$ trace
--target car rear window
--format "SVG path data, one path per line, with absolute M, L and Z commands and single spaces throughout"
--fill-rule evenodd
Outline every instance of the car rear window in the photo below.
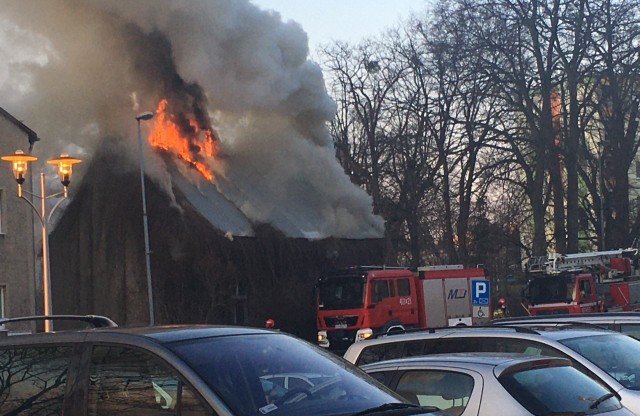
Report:
M 472 377 L 466 374 L 457 372 L 434 370 L 413 370 L 402 373 L 395 390 L 405 398 L 413 403 L 423 406 L 435 406 L 442 410 L 446 411 L 446 415 L 451 416 L 457 416 L 461 415 L 467 405 L 474 387 L 474 381 Z
M 599 414 L 622 408 L 621 404 L 615 396 L 608 390 L 571 366 L 564 366 L 560 367 L 549 367 L 535 368 L 503 375 L 499 378 L 500 382 L 511 395 L 524 407 L 534 415 L 562 414 Z M 601 404 L 596 402 L 601 398 Z
M 627 388 L 633 390 L 640 390 L 640 341 L 628 336 L 616 333 L 596 336 L 585 336 L 562 340 L 560 342 L 577 352 L 606 372 Z

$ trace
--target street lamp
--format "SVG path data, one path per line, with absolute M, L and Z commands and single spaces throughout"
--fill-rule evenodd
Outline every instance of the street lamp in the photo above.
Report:
M 42 278 L 44 313 L 45 317 L 52 315 L 50 268 L 48 238 L 48 226 L 55 211 L 67 197 L 67 188 L 70 183 L 70 179 L 73 165 L 81 162 L 82 160 L 63 154 L 58 158 L 48 160 L 47 163 L 57 166 L 60 179 L 63 186 L 63 191 L 49 195 L 45 195 L 45 177 L 44 173 L 40 173 L 40 196 L 27 191 L 23 191 L 22 187 L 28 167 L 28 163 L 37 160 L 37 157 L 27 154 L 18 149 L 14 154 L 1 156 L 0 159 L 10 162 L 12 165 L 12 169 L 17 185 L 17 193 L 19 197 L 27 202 L 37 215 L 41 223 L 42 255 L 43 273 Z M 46 199 L 62 196 L 47 215 L 46 206 Z M 40 210 L 35 206 L 31 200 L 23 196 L 23 192 L 40 199 Z M 53 323 L 49 320 L 44 320 L 44 332 L 51 332 Z
M 138 140 L 139 154 L 140 174 L 142 201 L 143 216 L 144 238 L 145 250 L 146 272 L 148 297 L 149 317 L 150 326 L 154 326 L 154 311 L 153 296 L 150 261 L 150 254 L 148 226 L 146 200 L 146 196 L 144 174 L 144 163 L 143 148 L 141 130 L 141 120 L 151 120 L 154 116 L 154 112 L 145 112 L 136 116 L 137 124 Z

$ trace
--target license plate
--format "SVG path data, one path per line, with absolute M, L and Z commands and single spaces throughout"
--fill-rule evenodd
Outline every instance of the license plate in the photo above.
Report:
M 345 323 L 336 323 L 335 326 L 335 328 L 344 329 L 342 328 L 347 328 L 347 324 Z

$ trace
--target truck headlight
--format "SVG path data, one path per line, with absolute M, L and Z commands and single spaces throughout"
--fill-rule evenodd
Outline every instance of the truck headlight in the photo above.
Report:
M 328 348 L 330 343 L 329 342 L 327 335 L 327 331 L 318 331 L 317 336 L 317 342 L 319 346 L 323 347 Z
M 367 339 L 373 336 L 373 332 L 371 328 L 364 328 L 359 330 L 358 330 L 355 337 L 355 342 L 362 341 Z

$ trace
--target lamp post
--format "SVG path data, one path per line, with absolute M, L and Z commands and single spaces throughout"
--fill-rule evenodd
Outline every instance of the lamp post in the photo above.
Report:
M 63 154 L 58 158 L 48 160 L 47 163 L 57 166 L 60 179 L 64 190 L 50 195 L 45 195 L 45 177 L 44 173 L 40 173 L 40 194 L 38 195 L 23 190 L 22 187 L 28 167 L 28 163 L 37 160 L 37 157 L 18 150 L 14 154 L 1 156 L 0 159 L 10 162 L 12 165 L 12 169 L 17 185 L 17 192 L 18 196 L 29 204 L 36 214 L 41 224 L 42 252 L 42 266 L 43 308 L 44 316 L 49 316 L 52 314 L 50 268 L 48 236 L 48 226 L 54 212 L 67 197 L 67 190 L 72 172 L 72 165 L 82 162 L 82 160 Z M 52 208 L 48 214 L 46 208 L 46 200 L 58 196 L 62 196 Z M 25 197 L 22 193 L 26 193 L 32 196 L 40 199 L 40 208 L 38 209 L 31 200 Z M 45 332 L 51 332 L 53 323 L 49 320 L 44 320 L 44 328 Z
M 144 176 L 144 164 L 143 147 L 141 131 L 141 120 L 151 120 L 155 114 L 151 112 L 145 112 L 136 116 L 137 124 L 139 154 L 140 174 L 142 200 L 145 253 L 146 272 L 149 314 L 149 320 L 150 326 L 154 326 L 154 311 L 153 296 L 151 272 L 150 261 L 150 253 L 147 212 L 145 183 Z

